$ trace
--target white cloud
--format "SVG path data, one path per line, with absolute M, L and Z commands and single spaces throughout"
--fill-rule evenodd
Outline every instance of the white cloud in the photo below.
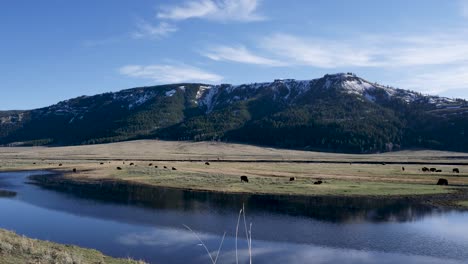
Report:
M 429 72 L 415 74 L 407 78 L 403 78 L 402 80 L 397 83 L 401 88 L 417 90 L 427 94 L 431 94 L 435 95 L 455 90 L 462 90 L 460 89 L 468 90 L 468 66 L 454 66 L 447 69 L 440 69 L 432 70 Z
M 275 55 L 286 59 L 291 64 L 307 65 L 322 68 L 331 68 L 351 66 L 375 66 L 376 62 L 373 60 L 372 51 L 368 49 L 353 46 L 342 41 L 335 41 L 316 39 L 310 39 L 298 37 L 286 34 L 274 34 L 274 35 L 264 38 L 260 45 L 267 50 Z
M 199 18 L 211 20 L 247 22 L 263 20 L 266 18 L 256 13 L 257 8 L 259 4 L 259 0 L 190 0 L 181 5 L 163 8 L 160 12 L 157 13 L 157 17 L 161 19 L 180 20 L 184 20 L 192 18 Z
M 136 38 L 160 38 L 166 36 L 171 33 L 175 32 L 178 30 L 176 26 L 166 22 L 161 22 L 157 25 L 153 25 L 143 20 L 140 20 L 137 24 L 138 31 L 137 29 L 137 31 L 133 33 L 133 37 Z
M 254 54 L 243 46 L 217 46 L 209 49 L 209 51 L 203 52 L 202 51 L 202 55 L 216 61 L 228 61 L 241 63 L 261 65 L 270 66 L 283 66 L 284 64 L 279 61 L 260 56 Z
M 222 80 L 222 76 L 212 73 L 205 71 L 201 69 L 183 64 L 179 65 L 158 64 L 154 65 L 129 65 L 121 67 L 118 71 L 123 75 L 136 78 L 149 79 L 156 82 L 161 83 L 199 82 L 218 82 Z
M 274 34 L 260 40 L 259 46 L 278 57 L 284 59 L 289 65 L 306 65 L 321 68 L 356 67 L 404 67 L 468 63 L 468 36 L 464 30 L 456 32 L 423 36 L 391 36 L 369 35 L 346 39 L 333 39 L 307 38 L 286 34 Z

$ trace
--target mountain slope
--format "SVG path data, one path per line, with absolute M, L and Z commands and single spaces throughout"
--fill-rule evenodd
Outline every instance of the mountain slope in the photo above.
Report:
M 393 88 L 369 82 L 352 74 L 329 74 L 321 78 L 306 81 L 286 80 L 276 80 L 272 82 L 248 84 L 236 86 L 230 85 L 179 84 L 137 88 L 92 96 L 84 96 L 64 101 L 52 106 L 28 111 L 12 111 L 0 112 L 0 144 L 32 145 L 53 144 L 57 145 L 111 142 L 139 138 L 159 138 L 175 140 L 226 140 L 293 148 L 317 149 L 331 151 L 365 153 L 417 147 L 463 151 L 468 151 L 468 141 L 464 134 L 468 127 L 468 105 L 465 100 L 423 95 L 415 92 Z

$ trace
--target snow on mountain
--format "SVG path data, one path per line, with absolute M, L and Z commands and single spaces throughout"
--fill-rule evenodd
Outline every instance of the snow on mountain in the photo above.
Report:
M 218 105 L 223 105 L 245 100 L 252 98 L 262 93 L 272 94 L 274 100 L 280 100 L 286 103 L 294 104 L 296 100 L 311 90 L 324 90 L 335 89 L 345 94 L 358 96 L 370 102 L 377 103 L 381 100 L 401 100 L 407 103 L 421 102 L 439 108 L 456 107 L 462 105 L 461 101 L 442 97 L 424 95 L 411 91 L 399 89 L 370 82 L 351 73 L 338 73 L 336 74 L 327 74 L 320 78 L 309 80 L 277 79 L 272 82 L 267 82 L 236 85 L 225 84 L 217 85 L 195 85 L 197 90 L 191 101 L 200 107 L 206 107 L 206 113 L 211 112 Z M 183 85 L 171 86 L 167 88 L 157 87 L 149 87 L 129 89 L 111 93 L 107 93 L 94 96 L 83 96 L 63 101 L 49 107 L 33 110 L 42 115 L 72 115 L 71 123 L 94 107 L 104 104 L 116 103 L 121 104 L 121 108 L 133 109 L 144 104 L 150 100 L 159 96 L 172 97 L 179 90 L 183 92 L 194 87 L 193 83 Z M 3 117 L 0 122 L 8 122 L 8 118 Z

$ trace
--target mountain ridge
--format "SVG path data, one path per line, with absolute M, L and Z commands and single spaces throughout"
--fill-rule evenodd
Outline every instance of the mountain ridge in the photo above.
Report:
M 82 96 L 62 101 L 50 106 L 26 111 L 0 111 L 0 145 L 59 145 L 101 143 L 141 138 L 160 138 L 174 140 L 224 140 L 294 148 L 321 149 L 329 151 L 367 153 L 414 147 L 454 150 L 467 150 L 464 133 L 467 129 L 468 107 L 466 100 L 427 95 L 370 82 L 351 73 L 337 73 L 310 80 L 279 79 L 269 82 L 234 85 L 227 84 L 211 85 L 199 83 L 184 83 L 133 88 L 90 96 Z

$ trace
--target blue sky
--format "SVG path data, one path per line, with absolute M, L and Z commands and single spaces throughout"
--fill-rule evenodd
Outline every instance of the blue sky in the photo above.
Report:
M 272 80 L 279 78 L 312 79 L 331 73 L 351 71 L 368 80 L 392 86 L 451 97 L 468 98 L 468 0 L 398 0 L 386 1 L 364 0 L 292 0 L 288 1 L 272 0 L 98 0 L 63 1 L 59 0 L 6 0 L 0 2 L 0 60 L 1 84 L 0 109 L 29 109 L 45 106 L 73 97 L 120 90 L 133 87 L 182 82 L 225 83 L 237 84 Z

